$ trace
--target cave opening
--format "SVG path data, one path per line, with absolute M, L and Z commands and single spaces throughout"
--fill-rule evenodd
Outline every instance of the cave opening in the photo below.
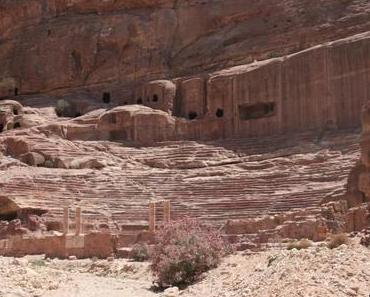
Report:
M 14 107 L 13 110 L 12 110 L 14 115 L 18 115 L 19 114 L 18 109 Z
M 143 99 L 141 97 L 137 100 L 137 104 L 142 105 L 143 103 Z
M 19 122 L 15 122 L 13 127 L 14 129 L 21 128 L 21 124 Z
M 8 213 L 0 214 L 0 221 L 7 221 L 9 222 L 18 218 L 17 212 L 10 212 Z
M 192 111 L 191 110 L 188 114 L 188 118 L 189 120 L 193 120 L 197 118 L 198 114 L 196 112 Z
M 14 96 L 18 96 L 18 88 L 14 88 Z
M 218 110 L 217 108 L 216 115 L 218 118 L 222 118 L 224 115 L 224 110 L 219 108 Z
M 28 218 L 31 215 L 35 215 L 40 217 L 47 212 L 46 210 L 35 208 L 27 208 L 7 209 L 5 208 L 1 209 L 0 207 L 0 221 L 7 221 L 9 222 L 16 219 L 20 219 L 22 221 L 20 222 L 25 222 Z
M 157 94 L 154 94 L 153 97 L 153 102 L 158 102 L 159 100 L 159 98 Z
M 268 102 L 266 103 L 260 103 L 243 105 L 239 105 L 239 118 L 242 120 L 248 120 L 264 118 L 269 117 L 275 115 L 275 108 L 276 110 L 275 102 Z
M 4 128 L 4 125 L 2 124 L 0 124 L 0 133 L 3 132 Z
M 104 92 L 103 95 L 102 99 L 103 103 L 107 104 L 111 102 L 111 94 L 108 92 Z
M 0 196 L 0 221 L 10 221 L 15 219 L 18 218 L 18 212 L 20 209 L 18 205 L 12 200 L 11 199 L 6 197 Z

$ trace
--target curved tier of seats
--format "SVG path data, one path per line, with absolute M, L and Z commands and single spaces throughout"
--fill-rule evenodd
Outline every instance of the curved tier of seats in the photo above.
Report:
M 359 134 L 350 132 L 334 132 L 326 135 L 319 143 L 308 133 L 292 136 L 279 136 L 256 139 L 237 139 L 208 142 L 179 141 L 162 143 L 153 147 L 137 148 L 118 143 L 106 142 L 73 142 L 57 138 L 46 138 L 39 135 L 24 135 L 32 150 L 40 152 L 50 157 L 71 158 L 90 156 L 107 161 L 107 166 L 99 171 L 88 169 L 67 169 L 24 166 L 12 166 L 1 173 L 0 182 L 1 194 L 9 197 L 25 208 L 39 208 L 48 210 L 47 217 L 59 219 L 62 214 L 62 207 L 66 205 L 82 205 L 85 222 L 108 224 L 111 228 L 123 230 L 135 225 L 147 226 L 148 201 L 170 199 L 172 204 L 172 217 L 177 218 L 187 215 L 197 217 L 220 225 L 228 219 L 244 219 L 285 212 L 293 209 L 302 208 L 318 207 L 324 198 L 335 199 L 344 193 L 344 187 L 349 171 L 359 156 L 358 140 Z M 158 222 L 163 218 L 162 210 L 158 207 L 157 216 Z

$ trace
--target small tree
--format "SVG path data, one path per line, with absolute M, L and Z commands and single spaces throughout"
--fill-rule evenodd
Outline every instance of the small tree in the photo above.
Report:
M 154 275 L 157 279 L 158 284 L 162 287 L 173 286 L 185 286 L 194 282 L 199 278 L 201 274 L 218 265 L 222 256 L 226 254 L 227 246 L 220 233 L 210 226 L 202 223 L 197 220 L 189 218 L 186 218 L 181 220 L 172 222 L 163 226 L 158 232 L 156 238 L 157 243 L 151 254 L 152 265 L 151 268 Z

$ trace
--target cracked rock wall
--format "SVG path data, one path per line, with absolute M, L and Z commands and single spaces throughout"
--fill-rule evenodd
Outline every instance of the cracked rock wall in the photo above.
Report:
M 93 90 L 105 87 L 116 88 L 117 97 L 126 95 L 121 91 L 126 87 L 144 81 L 195 74 L 204 71 L 211 71 L 272 57 L 280 56 L 307 48 L 313 45 L 370 30 L 370 3 L 365 0 L 344 1 L 330 0 L 325 1 L 297 0 L 268 0 L 260 1 L 238 0 L 138 0 L 105 1 L 95 0 L 0 0 L 0 59 L 2 66 L 0 70 L 0 97 L 18 94 L 51 93 L 78 93 L 87 86 L 90 96 L 94 96 Z

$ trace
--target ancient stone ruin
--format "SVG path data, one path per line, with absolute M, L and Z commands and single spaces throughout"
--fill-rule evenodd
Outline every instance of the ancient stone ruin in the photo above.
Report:
M 225 236 L 240 249 L 260 249 L 287 238 L 323 240 L 331 233 L 360 231 L 370 226 L 370 4 L 367 0 L 347 1 L 328 0 L 319 7 L 308 0 L 287 1 L 275 0 L 254 1 L 240 0 L 214 1 L 136 0 L 106 1 L 0 0 L 0 255 L 46 254 L 55 257 L 108 257 L 112 254 L 123 255 L 132 244 L 143 241 L 152 241 L 157 225 L 186 216 L 192 216 L 213 224 L 223 230 Z

